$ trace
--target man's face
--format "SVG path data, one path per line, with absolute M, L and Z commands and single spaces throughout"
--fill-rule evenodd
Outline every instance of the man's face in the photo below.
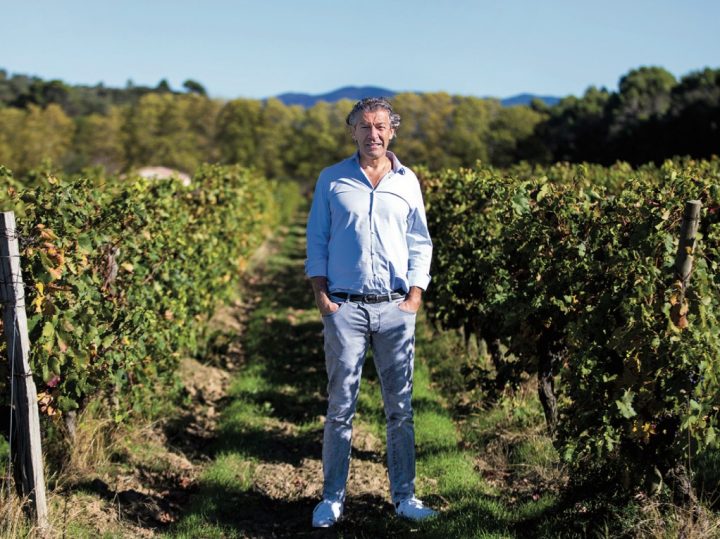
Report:
M 356 141 L 360 155 L 368 159 L 377 159 L 384 156 L 388 148 L 389 144 L 396 131 L 391 126 L 390 119 L 388 111 L 381 109 L 370 112 L 364 112 L 355 125 L 351 130 L 353 138 Z

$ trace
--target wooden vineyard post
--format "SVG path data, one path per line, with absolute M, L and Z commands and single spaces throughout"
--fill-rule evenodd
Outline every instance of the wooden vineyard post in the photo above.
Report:
M 698 200 L 689 200 L 685 204 L 678 246 L 674 266 L 675 276 L 677 280 L 671 301 L 671 320 L 676 327 L 683 329 L 688 327 L 687 315 L 689 307 L 685 298 L 693 267 L 695 241 L 700 219 L 700 214 L 702 203 Z M 693 509 L 693 514 L 698 514 L 699 509 L 698 502 L 688 471 L 684 465 L 678 463 L 673 469 L 669 470 L 666 476 L 676 499 L 685 504 L 690 504 Z M 688 453 L 688 464 L 690 458 Z
M 686 317 L 688 309 L 685 299 L 686 292 L 693 266 L 693 254 L 695 246 L 695 237 L 698 229 L 702 204 L 699 200 L 686 201 L 684 210 L 678 248 L 675 260 L 674 269 L 679 282 L 679 293 L 671 310 L 671 319 L 676 326 L 682 329 L 686 327 L 688 323 Z
M 15 476 L 23 495 L 31 500 L 39 529 L 47 529 L 48 521 L 37 395 L 36 389 L 29 365 L 29 353 L 30 349 L 18 242 L 14 212 L 2 212 L 0 220 L 0 290 L 2 295 L 4 331 L 10 363 L 12 400 L 11 404 L 13 424 L 10 435 L 14 437 L 11 452 L 14 451 Z

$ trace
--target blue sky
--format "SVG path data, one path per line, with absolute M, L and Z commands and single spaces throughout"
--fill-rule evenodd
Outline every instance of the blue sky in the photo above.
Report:
M 0 0 L 0 67 L 8 71 L 64 80 L 71 83 L 122 86 L 130 79 L 136 84 L 155 85 L 164 77 L 177 90 L 188 77 L 201 82 L 212 96 L 261 98 L 289 91 L 321 93 L 347 85 L 376 85 L 395 90 L 444 91 L 454 94 L 505 97 L 524 92 L 546 95 L 581 95 L 590 84 L 616 90 L 619 77 L 641 65 L 660 65 L 678 77 L 704 67 L 720 67 L 720 0 L 587 0 L 425 1 L 388 0 L 371 4 L 336 0 L 273 1 L 221 0 L 93 0 Z

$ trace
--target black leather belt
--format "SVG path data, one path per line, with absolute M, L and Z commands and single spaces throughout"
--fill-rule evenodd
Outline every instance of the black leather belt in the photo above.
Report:
M 329 292 L 330 296 L 348 300 L 349 301 L 365 303 L 377 303 L 395 300 L 398 299 L 403 298 L 407 295 L 401 290 L 399 289 L 387 294 L 350 294 L 342 292 Z

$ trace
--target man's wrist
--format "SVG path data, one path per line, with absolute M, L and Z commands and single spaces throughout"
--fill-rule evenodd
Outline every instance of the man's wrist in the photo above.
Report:
M 315 298 L 316 305 L 322 314 L 328 314 L 334 310 L 332 307 L 334 304 L 330 298 L 327 283 L 327 278 L 324 276 L 314 276 L 310 278 Z
M 423 289 L 419 287 L 415 286 L 411 286 L 406 296 L 406 299 L 415 301 L 420 302 L 422 298 Z
M 323 276 L 311 276 L 310 279 L 312 287 L 316 297 L 320 294 L 328 295 L 327 277 Z

